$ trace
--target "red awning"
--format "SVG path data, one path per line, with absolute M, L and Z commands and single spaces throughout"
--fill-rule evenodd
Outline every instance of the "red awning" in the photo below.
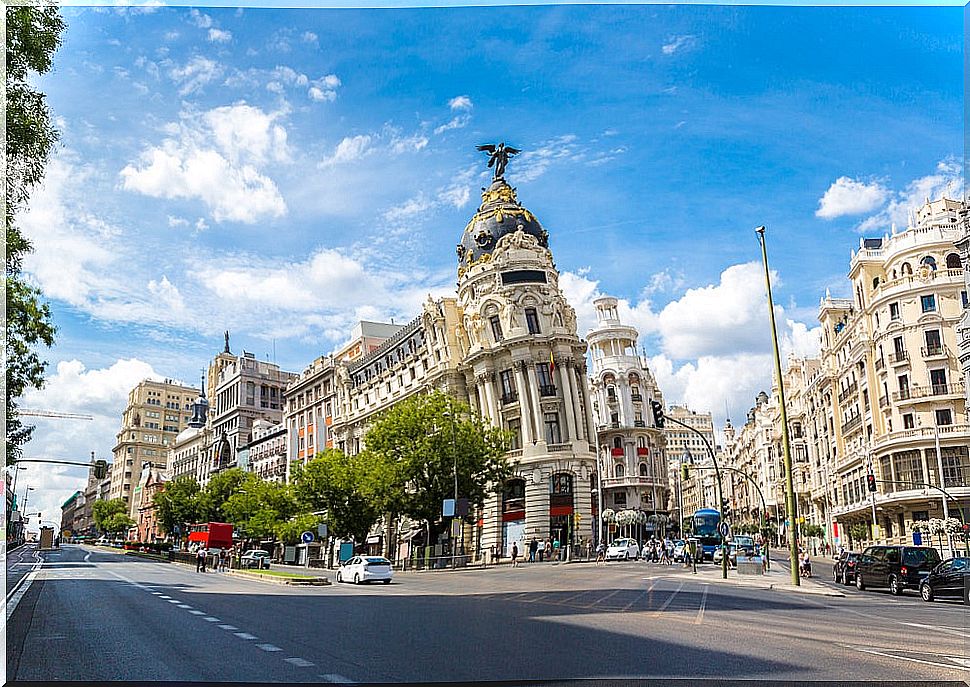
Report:
M 554 506 L 550 507 L 550 516 L 558 516 L 571 515 L 574 511 L 574 507 L 570 505 L 571 506 Z

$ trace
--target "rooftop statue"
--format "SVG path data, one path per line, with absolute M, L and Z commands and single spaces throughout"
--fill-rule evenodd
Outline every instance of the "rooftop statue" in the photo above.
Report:
M 489 155 L 488 168 L 495 167 L 494 171 L 493 180 L 503 178 L 506 167 L 510 158 L 515 155 L 521 152 L 519 149 L 508 147 L 503 142 L 496 146 L 493 144 L 488 144 L 477 146 L 477 150 L 485 152 Z

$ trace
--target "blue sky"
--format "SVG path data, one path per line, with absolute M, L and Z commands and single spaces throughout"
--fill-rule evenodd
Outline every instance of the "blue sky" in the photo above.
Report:
M 737 419 L 770 382 L 769 342 L 756 226 L 766 224 L 786 351 L 812 352 L 817 302 L 826 289 L 845 294 L 849 253 L 863 235 L 883 235 L 926 195 L 962 193 L 962 29 L 960 8 L 625 6 L 568 6 L 394 9 L 66 8 L 67 30 L 52 73 L 38 80 L 58 120 L 63 143 L 21 223 L 36 245 L 26 269 L 50 297 L 59 333 L 46 390 L 25 397 L 25 406 L 94 414 L 92 423 L 41 422 L 27 454 L 72 457 L 109 453 L 128 389 L 149 373 L 194 382 L 230 329 L 234 350 L 245 349 L 295 372 L 345 339 L 357 318 L 409 320 L 427 294 L 448 295 L 455 287 L 455 245 L 488 176 L 477 144 L 503 140 L 523 150 L 506 175 L 545 227 L 583 334 L 592 321 L 591 299 L 601 293 L 620 296 L 667 398 Z M 76 488 L 78 472 L 66 470 L 30 476 L 50 487 L 50 509 Z

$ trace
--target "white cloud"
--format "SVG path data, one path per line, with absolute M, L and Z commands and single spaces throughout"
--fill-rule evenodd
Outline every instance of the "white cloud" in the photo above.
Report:
M 182 111 L 181 121 L 165 126 L 169 136 L 159 144 L 145 149 L 137 162 L 127 165 L 120 173 L 123 188 L 157 198 L 200 199 L 210 210 L 215 221 L 236 221 L 252 223 L 263 217 L 280 217 L 286 213 L 286 205 L 273 180 L 258 170 L 257 165 L 288 160 L 287 133 L 276 121 L 281 113 L 267 113 L 243 102 L 230 106 L 219 107 L 201 114 L 189 111 Z
M 673 273 L 670 268 L 666 268 L 660 272 L 651 275 L 650 280 L 643 290 L 644 294 L 649 294 L 675 291 L 681 289 L 685 284 L 685 280 L 682 272 Z
M 221 75 L 223 71 L 222 66 L 207 58 L 200 56 L 195 56 L 191 60 L 181 67 L 173 67 L 169 72 L 169 76 L 179 86 L 178 94 L 184 96 L 198 91 Z
M 666 43 L 662 45 L 662 50 L 663 54 L 668 55 L 674 54 L 675 52 L 692 47 L 695 42 L 695 36 L 691 35 L 673 35 L 668 38 Z
M 301 35 L 301 40 L 307 43 L 318 43 L 318 36 L 315 32 L 307 31 Z
M 845 176 L 841 176 L 833 183 L 819 201 L 819 206 L 815 214 L 819 217 L 825 219 L 832 219 L 846 215 L 859 214 L 872 211 L 884 203 L 888 196 L 888 190 L 877 181 L 867 183 Z
M 857 226 L 857 230 L 862 233 L 874 231 L 881 233 L 888 233 L 893 223 L 902 228 L 910 225 L 910 214 L 923 204 L 928 199 L 933 200 L 945 195 L 951 198 L 962 198 L 964 191 L 964 180 L 960 161 L 954 158 L 946 158 L 938 163 L 934 173 L 910 181 L 903 191 L 892 193 L 889 202 L 882 211 L 867 218 Z
M 210 16 L 202 13 L 195 9 L 191 9 L 189 14 L 191 22 L 197 27 L 206 29 L 211 27 L 213 22 Z
M 334 149 L 334 153 L 319 163 L 321 167 L 347 163 L 355 161 L 360 159 L 368 153 L 372 140 L 371 135 L 357 135 L 350 137 L 346 137 L 341 140 Z
M 579 149 L 576 136 L 572 134 L 567 134 L 543 142 L 533 150 L 528 150 L 517 156 L 515 168 L 515 181 L 526 182 L 532 181 L 543 175 L 552 165 L 560 160 L 567 159 L 575 161 L 581 160 L 583 156 Z
M 449 107 L 452 111 L 461 110 L 467 111 L 473 109 L 473 104 L 470 98 L 466 95 L 462 95 L 451 99 L 449 102 Z
M 448 122 L 439 126 L 434 129 L 434 134 L 437 135 L 449 130 L 464 128 L 470 123 L 471 119 L 470 115 L 464 114 L 453 118 Z
M 172 228 L 188 226 L 189 223 L 187 219 L 170 215 L 167 218 L 168 222 L 168 226 Z
M 313 100 L 318 102 L 323 101 L 331 102 L 335 100 L 337 96 L 336 90 L 341 84 L 340 79 L 334 74 L 330 74 L 313 81 L 311 86 L 308 91 L 308 96 Z
M 391 140 L 390 147 L 392 153 L 399 154 L 407 152 L 413 152 L 420 151 L 428 145 L 430 139 L 420 134 L 414 134 L 410 136 L 401 138 L 396 137 Z
M 231 31 L 214 28 L 209 28 L 207 36 L 207 41 L 215 43 L 226 43 L 232 40 Z

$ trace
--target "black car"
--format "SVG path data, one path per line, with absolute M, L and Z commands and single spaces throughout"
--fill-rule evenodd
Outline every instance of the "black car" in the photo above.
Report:
M 920 584 L 920 595 L 924 601 L 931 602 L 938 596 L 962 597 L 965 604 L 970 605 L 970 558 L 952 558 L 944 561 L 935 567 L 927 577 Z
M 918 589 L 922 581 L 942 559 L 935 548 L 911 546 L 883 546 L 869 546 L 859 558 L 856 567 L 856 588 L 864 591 L 868 586 L 877 587 L 888 587 L 892 595 L 901 595 L 907 588 Z
M 840 553 L 833 566 L 833 579 L 838 582 L 844 585 L 848 585 L 855 581 L 855 571 L 858 560 L 861 555 L 859 552 L 844 551 Z

